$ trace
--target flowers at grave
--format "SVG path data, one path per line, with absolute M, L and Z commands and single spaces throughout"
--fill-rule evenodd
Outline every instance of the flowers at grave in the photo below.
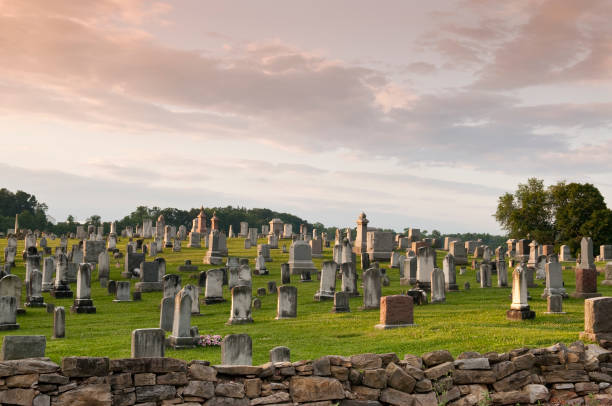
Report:
M 203 347 L 216 346 L 220 346 L 222 341 L 222 336 L 218 335 L 200 335 L 199 345 Z

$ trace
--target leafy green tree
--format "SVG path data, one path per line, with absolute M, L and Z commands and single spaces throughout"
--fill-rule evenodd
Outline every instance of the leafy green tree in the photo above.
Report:
M 510 238 L 524 238 L 528 237 L 536 240 L 542 244 L 554 244 L 555 236 L 553 221 L 553 212 L 550 194 L 544 186 L 544 182 L 535 178 L 529 178 L 526 184 L 519 184 L 518 188 L 514 194 L 506 193 L 499 198 L 497 210 L 494 216 L 500 224 L 509 234 Z

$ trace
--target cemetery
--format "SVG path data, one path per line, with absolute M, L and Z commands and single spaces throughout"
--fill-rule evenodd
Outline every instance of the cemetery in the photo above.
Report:
M 597 259 L 591 238 L 582 238 L 577 262 L 559 260 L 556 253 L 538 257 L 539 243 L 508 240 L 507 246 L 491 247 L 470 240 L 460 252 L 460 241 L 420 240 L 415 236 L 395 238 L 390 232 L 369 231 L 364 225 L 370 222 L 362 212 L 356 223 L 362 242 L 339 230 L 332 241 L 301 226 L 300 233 L 284 239 L 285 228 L 275 220 L 263 232 L 241 223 L 242 237 L 227 238 L 217 222 L 208 228 L 202 215 L 195 218 L 192 230 L 179 237 L 171 232 L 177 227 L 156 225 L 148 238 L 110 226 L 114 234 L 66 239 L 27 233 L 22 240 L 10 235 L 0 241 L 0 252 L 5 252 L 0 283 L 0 335 L 3 340 L 0 370 L 8 384 L 0 394 L 1 404 L 50 404 L 146 404 L 174 399 L 173 403 L 252 405 L 293 403 L 331 405 L 333 400 L 356 406 L 450 403 L 459 405 L 533 403 L 584 398 L 595 395 L 608 402 L 607 388 L 612 384 L 612 279 L 605 246 Z M 179 238 L 194 240 L 193 234 L 209 244 L 176 244 Z M 35 391 L 26 383 L 29 376 L 36 376 Z M 465 265 L 457 265 L 453 252 L 458 254 Z M 271 235 L 278 240 L 275 248 L 268 243 Z M 38 251 L 42 238 L 46 247 Z

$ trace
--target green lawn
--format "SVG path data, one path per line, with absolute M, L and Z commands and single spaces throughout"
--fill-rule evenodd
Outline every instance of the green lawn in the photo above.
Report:
M 298 287 L 298 318 L 293 320 L 276 320 L 276 294 L 262 297 L 262 308 L 253 312 L 254 323 L 249 325 L 225 326 L 230 310 L 230 295 L 225 286 L 225 303 L 201 307 L 201 316 L 192 318 L 192 325 L 197 325 L 201 334 L 247 333 L 253 338 L 253 363 L 267 362 L 270 348 L 281 345 L 290 347 L 293 360 L 312 359 L 322 355 L 347 355 L 369 352 L 395 352 L 401 357 L 406 353 L 420 354 L 435 349 L 447 349 L 456 355 L 464 351 L 503 351 L 523 346 L 545 346 L 557 342 L 577 341 L 579 332 L 583 330 L 583 300 L 569 299 L 564 301 L 565 315 L 545 315 L 546 301 L 540 298 L 543 287 L 530 289 L 532 309 L 536 312 L 536 320 L 521 322 L 509 322 L 504 316 L 510 305 L 510 288 L 480 288 L 476 282 L 474 269 L 468 268 L 467 275 L 457 277 L 461 291 L 447 293 L 447 303 L 415 307 L 415 327 L 383 331 L 374 330 L 379 318 L 379 311 L 359 311 L 362 298 L 351 298 L 351 313 L 331 314 L 332 302 L 314 302 L 313 297 L 319 282 L 302 283 L 294 276 L 291 284 Z M 93 278 L 92 295 L 98 313 L 80 315 L 68 313 L 73 300 L 55 299 L 45 292 L 45 301 L 66 307 L 66 339 L 51 339 L 53 318 L 44 308 L 27 309 L 27 314 L 18 316 L 19 329 L 1 334 L 22 335 L 44 334 L 48 337 L 46 354 L 57 362 L 64 356 L 103 356 L 118 358 L 130 356 L 131 331 L 138 328 L 158 327 L 161 292 L 145 293 L 141 302 L 117 303 L 99 285 L 96 271 Z M 167 260 L 167 273 L 178 273 L 178 266 L 189 258 L 203 270 L 215 267 L 201 264 L 206 250 L 185 248 L 178 254 L 167 248 L 162 255 Z M 167 350 L 167 356 L 189 360 L 197 359 L 220 363 L 220 347 L 185 350 Z M 280 286 L 280 263 L 288 261 L 288 255 L 279 250 L 272 250 L 273 261 L 267 265 L 271 275 L 253 277 L 253 291 L 274 279 Z M 244 251 L 242 239 L 230 239 L 228 243 L 230 255 L 250 258 L 253 269 L 256 247 Z M 396 294 L 410 287 L 399 285 L 399 270 L 388 270 L 392 285 L 383 288 L 383 295 Z M 24 243 L 21 239 L 18 248 L 17 267 L 12 271 L 23 279 L 25 268 L 20 256 Z M 568 293 L 574 292 L 575 283 L 573 270 L 563 271 Z M 120 280 L 124 261 L 117 265 L 111 259 L 111 279 Z M 313 260 L 319 269 L 322 261 L 331 259 L 332 249 L 325 249 L 324 258 Z M 182 273 L 183 285 L 198 282 L 190 273 Z M 600 286 L 599 290 L 605 295 L 612 295 L 612 287 Z M 465 281 L 471 282 L 472 290 L 463 291 Z M 438 267 L 446 253 L 440 250 L 438 254 Z M 124 251 L 127 239 L 120 239 L 118 245 Z M 6 238 L 0 241 L 0 253 L 6 245 Z M 290 245 L 290 240 L 281 240 L 279 246 Z M 60 244 L 57 238 L 49 243 L 54 247 Z M 493 275 L 493 285 L 497 285 L 497 277 Z

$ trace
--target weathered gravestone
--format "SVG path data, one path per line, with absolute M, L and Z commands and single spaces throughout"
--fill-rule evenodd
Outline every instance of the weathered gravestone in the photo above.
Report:
M 364 290 L 363 299 L 363 305 L 362 309 L 366 310 L 371 309 L 378 309 L 380 306 L 380 299 L 382 295 L 381 290 L 381 273 L 379 269 L 375 268 L 370 268 L 364 272 L 363 277 L 363 286 Z
M 394 244 L 392 232 L 376 231 L 369 231 L 367 234 L 367 252 L 369 255 L 371 261 L 386 261 L 390 260 Z
M 445 283 L 444 272 L 438 268 L 434 268 L 433 272 L 431 274 L 430 287 L 431 285 L 431 303 L 441 303 L 445 302 Z
M 253 323 L 251 306 L 252 302 L 252 292 L 250 286 L 236 286 L 231 291 L 232 300 L 231 304 L 230 317 L 226 324 L 230 325 L 235 324 Z
M 546 286 L 542 295 L 542 299 L 552 295 L 558 295 L 566 299 L 568 295 L 564 287 L 563 281 L 562 268 L 561 264 L 557 261 L 557 256 L 553 254 L 549 258 L 549 262 L 546 263 L 545 268 L 545 272 Z
M 342 291 L 345 292 L 351 296 L 359 296 L 360 294 L 357 287 L 357 274 L 354 265 L 351 263 L 345 263 L 341 265 L 342 279 Z
M 28 290 L 27 301 L 25 305 L 27 307 L 46 307 L 42 294 L 42 288 L 43 276 L 41 272 L 35 269 L 31 271 L 30 276 L 28 283 Z
M 290 359 L 290 349 L 287 347 L 281 346 L 277 346 L 270 350 L 269 354 L 270 356 L 270 363 L 285 362 L 291 362 Z
M 492 278 L 491 265 L 487 263 L 482 263 L 479 270 L 480 276 L 480 282 L 481 288 L 485 288 L 492 287 Z
M 118 281 L 116 284 L 116 298 L 112 301 L 115 302 L 131 302 L 132 300 L 130 294 L 130 290 L 131 286 L 129 281 Z
M 225 336 L 221 344 L 221 361 L 222 365 L 244 365 L 248 366 L 252 365 L 252 341 L 250 336 L 246 334 L 230 334 Z
M 405 295 L 392 295 L 382 297 L 380 307 L 380 320 L 379 324 L 375 325 L 375 329 L 388 329 L 405 327 L 414 325 L 413 311 L 414 305 L 412 297 Z
M 426 291 L 430 290 L 431 279 L 431 275 L 436 265 L 436 254 L 435 250 L 431 247 L 426 246 L 418 249 L 416 259 L 417 257 L 417 272 L 416 276 L 418 287 Z
M 10 330 L 14 330 L 19 328 L 19 324 L 17 324 L 17 300 L 14 296 L 10 296 L 0 295 L 0 331 Z
M 43 264 L 43 269 L 42 292 L 48 292 L 52 290 L 53 286 L 53 280 L 55 272 L 55 261 L 54 257 L 45 257 Z
M 337 264 L 333 261 L 325 261 L 322 265 L 321 275 L 320 286 L 319 290 L 315 293 L 314 298 L 315 301 L 330 300 L 334 298 L 336 279 Z
M 610 262 L 606 264 L 605 269 L 605 278 L 602 282 L 602 285 L 607 286 L 612 286 L 612 262 Z
M 277 314 L 276 318 L 277 320 L 297 317 L 297 288 L 293 286 L 286 285 L 278 286 L 277 309 Z
M 132 331 L 131 342 L 131 358 L 145 358 L 164 357 L 165 343 L 165 334 L 164 330 L 157 328 L 147 328 L 145 329 L 137 329 Z
M 205 303 L 208 305 L 216 303 L 224 302 L 225 300 L 223 297 L 223 278 L 225 273 L 223 269 L 214 269 L 207 271 L 205 294 Z
M 53 316 L 54 314 L 53 325 L 53 331 L 52 338 L 57 339 L 61 338 L 65 338 L 65 309 L 63 306 L 59 306 L 54 309 Z
M 580 338 L 599 343 L 601 341 L 612 341 L 612 317 L 609 316 L 612 314 L 612 297 L 599 297 L 585 300 L 584 305 L 584 310 L 585 330 L 580 334 Z
M 350 295 L 346 292 L 335 292 L 334 297 L 334 301 L 333 306 L 331 312 L 333 313 L 350 312 L 350 306 L 349 301 Z
M 16 311 L 19 315 L 19 313 L 25 313 L 25 309 L 23 309 L 21 305 L 21 301 L 22 281 L 18 276 L 10 274 L 5 276 L 0 279 L 0 296 L 13 296 L 16 300 Z
M 85 240 L 83 243 L 83 262 L 98 264 L 99 254 L 105 251 L 105 242 L 103 241 Z
M 560 295 L 556 294 L 552 294 L 547 297 L 547 312 L 543 313 L 545 314 L 566 314 L 563 310 L 562 304 L 563 302 L 563 297 Z
M 154 261 L 150 262 L 143 261 L 140 265 L 140 276 L 139 274 L 140 281 L 135 284 L 135 290 L 142 292 L 147 292 L 162 291 L 163 287 L 160 278 L 159 263 Z
M 446 287 L 447 290 L 451 291 L 455 291 L 459 290 L 456 281 L 456 270 L 454 258 L 451 254 L 447 254 L 443 260 L 443 270 Z
M 168 344 L 175 349 L 192 348 L 195 346 L 194 339 L 191 335 L 191 323 L 192 297 L 188 289 L 184 288 L 178 292 L 175 298 L 175 302 L 173 324 L 172 333 L 168 339 Z
M 311 249 L 307 241 L 294 241 L 290 247 L 289 260 L 289 266 L 291 275 L 301 275 L 305 271 L 316 274 L 317 270 L 312 262 Z
M 43 335 L 30 335 L 22 336 L 12 335 L 3 337 L 2 348 L 0 355 L 0 360 L 3 361 L 31 358 L 41 358 L 45 356 L 46 342 L 46 337 Z
M 560 252 L 559 259 L 560 262 L 565 262 L 574 261 L 574 259 L 572 256 L 571 252 L 570 247 L 566 245 L 562 245 L 560 248 Z

